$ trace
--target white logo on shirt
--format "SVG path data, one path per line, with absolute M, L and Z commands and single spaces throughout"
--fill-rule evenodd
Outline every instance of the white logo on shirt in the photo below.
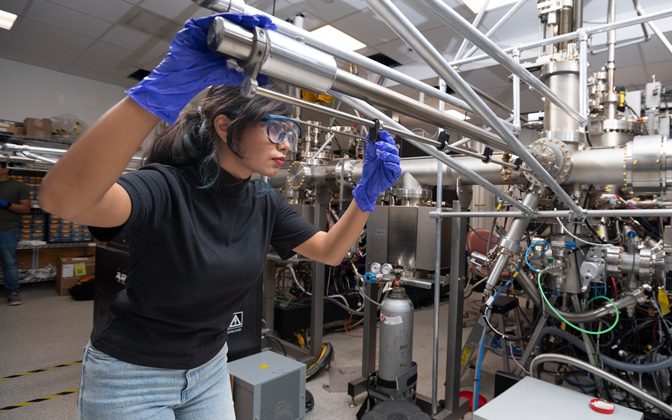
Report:
M 235 312 L 232 319 L 230 324 L 227 330 L 227 333 L 232 333 L 239 332 L 242 330 L 243 326 L 243 313 L 242 311 L 240 312 Z

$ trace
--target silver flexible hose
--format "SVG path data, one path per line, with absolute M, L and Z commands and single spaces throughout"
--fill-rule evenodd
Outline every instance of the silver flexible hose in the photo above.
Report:
M 589 364 L 577 359 L 564 355 L 552 353 L 538 355 L 531 362 L 530 367 L 530 371 L 533 377 L 539 378 L 539 367 L 547 362 L 558 362 L 563 363 L 580 368 L 591 373 L 619 387 L 634 396 L 652 405 L 668 415 L 672 417 L 672 407 L 659 399 L 655 398 L 634 386 L 624 381 L 619 378 Z
M 600 360 L 607 366 L 623 371 L 637 373 L 653 373 L 658 371 L 672 368 L 672 356 L 666 358 L 666 359 L 654 362 L 638 364 L 636 363 L 628 363 L 615 359 L 599 353 Z M 561 337 L 581 350 L 585 351 L 585 346 L 579 338 L 567 332 L 555 327 L 545 327 L 542 330 L 537 340 L 537 344 L 545 335 L 551 334 L 556 335 Z

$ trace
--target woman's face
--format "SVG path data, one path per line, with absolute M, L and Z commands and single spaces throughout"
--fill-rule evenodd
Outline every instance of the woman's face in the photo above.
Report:
M 261 121 L 254 124 L 250 124 L 244 131 L 238 143 L 239 147 L 239 151 L 242 159 L 230 150 L 226 145 L 222 148 L 222 152 L 220 158 L 220 163 L 225 170 L 240 179 L 248 178 L 253 173 L 258 173 L 262 175 L 271 177 L 276 174 L 285 161 L 285 157 L 292 147 L 287 140 L 277 144 L 272 142 L 269 138 L 268 122 Z M 219 134 L 225 142 L 227 138 L 227 133 L 224 131 Z

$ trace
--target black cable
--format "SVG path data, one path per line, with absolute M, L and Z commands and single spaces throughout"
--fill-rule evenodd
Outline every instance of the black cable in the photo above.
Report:
M 506 334 L 506 331 L 502 332 L 495 329 L 485 315 L 482 316 L 487 325 L 490 329 L 494 333 L 499 336 L 503 339 L 509 341 L 523 341 L 529 339 L 533 333 L 535 328 L 541 317 L 543 310 L 537 310 L 535 316 L 534 320 L 532 322 L 528 333 L 524 333 L 519 336 L 513 336 Z
M 273 340 L 279 344 L 282 350 L 284 355 L 287 356 L 287 352 L 286 349 L 282 343 L 279 339 L 271 335 L 267 335 L 265 336 L 267 339 L 271 339 Z
M 311 412 L 314 407 L 314 398 L 311 392 L 307 390 L 305 390 L 306 395 L 305 408 L 305 413 Z
M 592 143 L 590 139 L 590 135 L 589 132 L 588 127 L 586 127 L 585 132 L 586 140 L 589 146 L 589 147 L 593 148 Z

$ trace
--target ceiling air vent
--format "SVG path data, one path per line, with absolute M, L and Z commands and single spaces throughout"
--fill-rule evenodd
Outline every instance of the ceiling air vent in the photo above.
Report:
M 149 76 L 150 71 L 143 69 L 139 69 L 127 76 L 129 78 L 134 79 L 140 81 L 146 77 L 148 74 Z
M 402 64 L 393 59 L 388 56 L 381 53 L 377 53 L 367 57 L 386 66 L 393 68 L 401 65 Z

